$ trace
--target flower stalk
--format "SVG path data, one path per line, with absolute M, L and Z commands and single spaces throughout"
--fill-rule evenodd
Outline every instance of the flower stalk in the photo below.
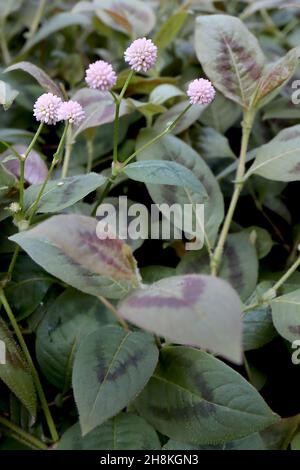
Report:
M 244 111 L 244 118 L 242 124 L 242 138 L 239 162 L 234 183 L 234 189 L 231 201 L 225 219 L 218 241 L 211 260 L 211 274 L 215 276 L 217 275 L 219 270 L 225 245 L 232 221 L 240 195 L 243 189 L 245 181 L 245 173 L 247 150 L 255 116 L 255 110 L 251 109 Z

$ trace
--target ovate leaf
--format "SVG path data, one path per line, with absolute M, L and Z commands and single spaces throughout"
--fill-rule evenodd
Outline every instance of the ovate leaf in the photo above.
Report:
M 285 129 L 280 132 L 268 143 L 264 145 L 257 150 L 256 158 L 247 175 L 256 174 L 271 180 L 287 182 L 300 180 L 300 125 L 296 125 Z
M 140 332 L 131 332 L 115 326 L 107 326 L 89 335 L 81 344 L 75 358 L 72 383 L 75 398 L 79 413 L 82 434 L 85 435 L 118 413 L 133 400 L 143 388 L 153 373 L 158 359 L 158 352 L 154 340 L 150 335 Z
M 300 50 L 299 46 L 288 52 L 284 57 L 275 63 L 267 66 L 259 83 L 254 102 L 255 105 L 261 107 L 275 97 L 279 93 L 281 89 L 292 77 L 299 63 Z
M 74 132 L 74 136 L 75 138 L 82 132 L 87 129 L 100 126 L 107 123 L 113 122 L 115 115 L 115 104 L 112 96 L 108 93 L 103 92 L 86 88 L 82 88 L 72 96 L 72 100 L 78 101 L 84 109 L 85 114 L 85 118 L 79 126 L 75 127 Z M 123 100 L 120 107 L 120 116 L 130 112 L 130 108 L 127 106 L 126 101 Z
M 176 12 L 172 15 L 165 21 L 163 23 L 161 27 L 157 32 L 154 37 L 154 42 L 158 48 L 160 52 L 164 49 L 170 44 L 171 44 L 178 34 L 187 19 L 188 15 L 187 11 L 182 10 Z
M 202 183 L 208 194 L 208 201 L 203 201 L 203 197 L 197 192 L 189 191 L 184 188 L 165 185 L 153 185 L 149 183 L 146 184 L 147 188 L 152 199 L 156 204 L 161 204 L 166 203 L 170 206 L 175 203 L 179 204 L 183 209 L 185 204 L 201 204 L 204 202 L 204 229 L 206 237 L 212 245 L 215 239 L 224 215 L 224 209 L 223 198 L 218 183 L 208 166 L 199 154 L 181 140 L 171 135 L 167 135 L 162 138 L 156 143 L 149 148 L 139 153 L 138 160 L 142 162 L 149 160 L 159 160 L 172 161 L 180 164 L 192 171 L 198 180 Z M 140 132 L 137 142 L 137 150 L 158 134 L 154 130 L 145 129 Z
M 144 289 L 137 290 L 123 300 L 119 306 L 119 312 L 122 317 L 140 327 L 167 338 L 175 343 L 198 346 L 222 355 L 235 362 L 241 362 L 242 340 L 242 329 L 240 300 L 237 294 L 228 283 L 216 277 L 200 275 L 187 275 L 165 278 Z
M 3 320 L 0 320 L 0 341 L 3 341 L 5 346 L 5 364 L 0 364 L 0 379 L 2 380 L 24 405 L 32 416 L 36 416 L 37 402 L 34 384 L 30 370 L 24 357 L 20 349 L 14 340 L 12 335 Z
M 21 70 L 31 75 L 41 86 L 46 92 L 50 92 L 62 98 L 64 98 L 61 90 L 58 85 L 56 85 L 54 81 L 41 69 L 35 65 L 29 62 L 19 62 L 12 65 L 6 69 L 6 72 L 9 72 L 17 70 Z
M 300 334 L 300 289 L 295 291 L 277 298 L 271 303 L 272 313 L 273 322 L 276 329 L 280 335 L 291 342 L 295 340 L 299 340 Z
M 207 353 L 195 349 L 182 347 L 165 347 L 161 352 L 160 362 L 153 376 L 134 404 L 141 415 L 161 433 L 184 443 L 201 445 L 208 444 L 218 444 L 248 436 L 263 429 L 267 426 L 277 421 L 277 417 L 270 409 L 256 390 L 240 375 L 222 362 Z
M 64 13 L 59 13 L 53 16 L 44 23 L 33 37 L 27 42 L 25 47 L 23 50 L 24 52 L 30 50 L 34 46 L 40 42 L 44 40 L 54 33 L 70 26 L 78 25 L 85 27 L 89 26 L 90 22 L 89 18 L 85 15 L 77 13 L 77 14 L 70 12 L 62 12 Z
M 131 413 L 122 413 L 96 428 L 86 436 L 82 437 L 79 423 L 75 424 L 64 433 L 58 445 L 57 450 L 148 450 L 156 450 L 160 449 L 160 444 L 159 439 L 153 427 L 140 417 Z
M 81 342 L 87 335 L 100 328 L 114 319 L 112 315 L 108 313 L 103 305 L 97 298 L 69 288 L 62 293 L 50 306 L 38 327 L 36 342 L 36 353 L 38 362 L 42 371 L 50 383 L 62 390 L 67 391 L 71 383 L 72 369 L 75 355 Z
M 146 161 L 131 163 L 124 168 L 124 172 L 129 178 L 146 183 L 157 184 L 164 184 L 172 186 L 178 186 L 190 189 L 202 195 L 203 199 L 207 199 L 207 193 L 202 183 L 195 176 L 192 171 L 182 165 L 172 161 L 158 160 L 146 160 Z
M 70 285 L 82 291 L 96 296 L 103 295 L 109 298 L 119 298 L 124 295 L 132 288 L 138 284 L 138 275 L 136 271 L 136 263 L 128 246 L 118 239 L 108 239 L 100 240 L 96 234 L 97 220 L 87 216 L 67 214 L 55 216 L 27 231 L 16 234 L 10 238 L 24 249 L 34 261 L 50 273 Z
M 201 16 L 196 19 L 195 42 L 195 47 L 197 56 L 207 76 L 220 91 L 227 97 L 238 103 L 244 108 L 248 108 L 250 104 L 263 70 L 265 59 L 258 42 L 256 38 L 244 25 L 240 19 L 227 15 L 214 15 L 210 16 Z
M 77 202 L 81 200 L 90 193 L 104 184 L 106 180 L 106 177 L 94 173 L 90 173 L 85 175 L 79 175 L 65 178 L 60 180 L 56 180 L 48 182 L 38 205 L 37 212 L 44 213 L 60 212 L 62 210 L 73 205 Z M 37 197 L 41 189 L 41 185 L 33 185 L 26 190 L 24 194 L 24 207 L 26 211 L 30 211 L 33 207 Z

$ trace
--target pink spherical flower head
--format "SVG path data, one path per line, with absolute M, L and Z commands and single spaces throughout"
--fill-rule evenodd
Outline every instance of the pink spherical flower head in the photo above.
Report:
M 113 69 L 112 65 L 102 60 L 98 60 L 90 65 L 86 72 L 86 82 L 90 88 L 99 90 L 104 91 L 108 91 L 115 85 L 117 78 L 116 74 Z
M 132 70 L 139 72 L 142 71 L 146 72 L 155 65 L 157 58 L 157 48 L 151 40 L 144 37 L 136 40 L 127 48 L 124 54 L 125 60 L 130 65 Z
M 215 96 L 215 90 L 213 86 L 210 81 L 202 78 L 196 79 L 190 83 L 189 88 L 188 86 L 187 94 L 190 99 L 190 104 L 200 104 L 205 105 L 210 104 L 213 100 Z
M 58 113 L 58 117 L 60 121 L 67 121 L 71 124 L 75 124 L 76 125 L 80 124 L 85 117 L 85 115 L 84 111 L 82 107 L 78 102 L 71 100 L 67 102 L 63 102 L 60 107 Z
M 57 96 L 50 93 L 45 93 L 39 97 L 34 105 L 34 115 L 37 121 L 50 125 L 54 125 L 59 121 L 58 116 L 58 111 L 63 101 Z

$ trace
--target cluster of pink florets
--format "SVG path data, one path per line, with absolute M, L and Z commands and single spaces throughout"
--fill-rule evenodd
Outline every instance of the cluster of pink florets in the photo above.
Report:
M 71 124 L 77 125 L 81 123 L 85 116 L 84 110 L 81 105 L 77 102 L 72 100 L 65 102 L 62 101 L 61 98 L 51 93 L 45 93 L 38 98 L 34 106 L 34 115 L 37 121 L 50 125 L 54 125 L 60 121 L 67 121 Z
M 50 93 L 46 93 L 39 97 L 34 106 L 34 115 L 38 121 L 46 124 L 53 125 L 60 121 L 66 121 L 74 125 L 79 125 L 85 117 L 85 113 L 80 103 L 71 100 L 67 102 L 63 102 L 60 98 Z M 151 39 L 139 38 L 132 43 L 126 50 L 124 54 L 124 58 L 134 72 L 146 72 L 154 66 L 157 60 L 157 48 Z M 111 64 L 102 60 L 98 60 L 90 65 L 86 71 L 85 79 L 89 88 L 99 90 L 103 92 L 111 90 L 115 85 L 117 80 L 117 76 Z M 191 82 L 186 93 L 192 105 L 199 104 L 206 105 L 211 103 L 215 96 L 215 89 L 209 80 L 200 78 Z

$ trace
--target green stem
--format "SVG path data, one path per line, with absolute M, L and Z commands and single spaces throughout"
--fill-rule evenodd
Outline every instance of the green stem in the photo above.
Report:
M 7 276 L 7 281 L 9 282 L 11 279 L 14 268 L 17 260 L 20 249 L 21 248 L 17 245 L 15 248 L 12 259 L 11 260 L 8 271 Z
M 34 136 L 25 153 L 23 158 L 24 160 L 25 161 L 33 148 L 35 145 L 41 133 L 44 126 L 44 123 L 41 123 L 38 128 Z
M 255 114 L 253 110 L 244 111 L 244 117 L 242 125 L 243 132 L 239 162 L 236 175 L 233 194 L 225 220 L 211 261 L 211 274 L 217 276 L 220 265 L 224 249 L 237 204 L 244 185 L 245 168 L 247 151 Z
M 275 284 L 271 289 L 277 291 L 288 279 L 297 269 L 300 265 L 300 256 L 288 270 Z
M 0 299 L 7 314 L 16 335 L 25 357 L 29 366 L 41 404 L 47 422 L 51 437 L 54 442 L 58 441 L 59 437 L 51 414 L 48 405 L 41 383 L 39 377 L 24 339 L 18 324 L 4 293 L 4 291 L 0 291 Z
M 47 176 L 44 181 L 33 206 L 31 210 L 31 212 L 30 216 L 28 220 L 29 226 L 32 220 L 32 219 L 36 212 L 37 208 L 45 189 L 48 182 L 52 174 L 54 169 L 60 158 L 62 153 L 66 137 L 69 127 L 69 123 L 66 123 L 64 131 L 58 146 L 57 150 L 53 156 L 53 159 L 49 170 Z
M 20 209 L 22 212 L 23 208 L 23 202 L 24 190 L 25 172 L 25 161 L 22 157 L 19 161 L 20 165 L 20 169 L 19 192 L 19 201 Z
M 57 161 L 54 157 L 50 167 L 50 168 L 46 177 L 39 192 L 37 197 L 31 210 L 31 213 L 28 220 L 29 226 L 31 222 L 35 214 L 38 207 L 38 205 L 43 194 L 47 184 L 53 172 L 54 168 L 57 163 Z
M 87 139 L 86 143 L 87 149 L 87 156 L 88 154 L 87 162 L 86 173 L 90 173 L 92 169 L 93 163 L 94 146 L 93 139 Z
M 280 279 L 269 289 L 263 295 L 261 301 L 259 301 L 255 303 L 250 305 L 246 305 L 243 310 L 244 314 L 245 313 L 265 304 L 270 302 L 276 295 L 276 294 L 279 289 L 289 278 L 297 269 L 300 265 L 300 255 L 299 257 L 294 263 Z
M 6 18 L 4 18 L 1 20 L 0 29 L 0 41 L 2 54 L 5 65 L 9 65 L 11 61 L 11 56 L 9 51 L 8 46 L 6 39 L 5 27 L 6 23 Z
M 132 154 L 127 158 L 123 164 L 123 168 L 124 167 L 134 158 L 140 153 L 147 149 L 148 148 L 159 140 L 165 135 L 172 131 L 176 126 L 183 116 L 190 108 L 193 105 L 189 104 L 178 116 L 167 128 L 155 137 L 140 148 L 138 149 Z
M 63 178 L 67 177 L 69 166 L 71 156 L 73 147 L 73 143 L 71 134 L 66 127 L 64 133 L 65 134 L 68 132 L 67 140 L 66 145 L 64 160 L 61 177 Z
M 2 425 L 7 428 L 11 431 L 16 435 L 16 438 L 18 436 L 23 440 L 21 441 L 31 445 L 33 448 L 41 450 L 48 450 L 47 445 L 35 437 L 28 433 L 23 430 L 16 425 L 5 418 L 1 416 L 0 417 L 0 425 Z
M 124 96 L 130 82 L 133 76 L 134 72 L 135 71 L 131 70 L 124 84 L 120 94 L 118 98 L 112 91 L 111 94 L 113 97 L 115 104 L 115 113 L 114 128 L 113 149 L 113 162 L 116 164 L 118 161 L 118 147 L 119 125 L 119 120 L 120 108 L 121 102 Z
M 95 216 L 97 211 L 97 209 L 99 206 L 103 201 L 108 194 L 110 189 L 113 184 L 114 181 L 116 177 L 117 176 L 113 177 L 109 180 L 108 180 L 104 189 L 101 194 L 100 198 L 99 199 L 96 203 L 91 214 L 91 216 Z
M 43 128 L 43 123 L 41 123 L 38 128 L 34 136 L 25 153 L 24 156 L 20 156 L 19 160 L 20 164 L 20 180 L 19 195 L 19 199 L 20 209 L 22 212 L 23 208 L 24 184 L 25 184 L 25 164 L 26 160 L 34 146 Z
M 39 5 L 37 9 L 34 17 L 29 31 L 27 35 L 27 41 L 34 36 L 37 30 L 43 14 L 46 4 L 46 0 L 40 0 Z M 26 47 L 26 43 L 24 47 L 25 49 Z

